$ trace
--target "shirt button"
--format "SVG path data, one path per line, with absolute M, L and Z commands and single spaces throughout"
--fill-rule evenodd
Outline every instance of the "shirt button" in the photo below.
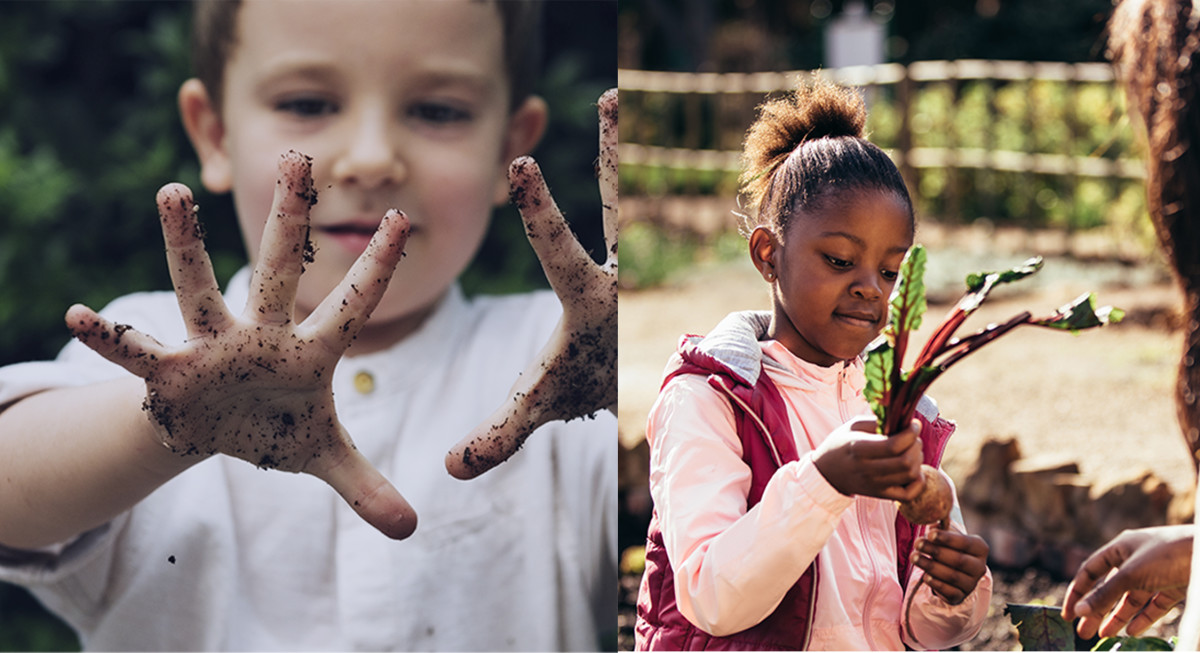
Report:
M 359 393 L 364 395 L 372 393 L 375 387 L 375 382 L 373 377 L 369 372 L 361 371 L 354 376 L 354 387 Z

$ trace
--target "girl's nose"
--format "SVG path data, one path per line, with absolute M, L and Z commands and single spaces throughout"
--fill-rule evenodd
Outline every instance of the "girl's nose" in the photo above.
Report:
M 850 292 L 855 296 L 862 299 L 870 301 L 877 301 L 882 297 L 883 291 L 876 274 L 865 275 L 854 282 L 850 288 Z
M 372 189 L 401 183 L 405 177 L 406 169 L 395 141 L 395 128 L 390 123 L 383 108 L 363 107 L 349 126 L 348 139 L 341 154 L 333 165 L 332 173 L 338 183 Z

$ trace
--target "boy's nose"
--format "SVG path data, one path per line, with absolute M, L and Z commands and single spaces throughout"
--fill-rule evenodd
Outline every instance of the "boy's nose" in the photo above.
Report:
M 337 182 L 367 188 L 374 188 L 401 183 L 406 171 L 398 150 L 393 141 L 394 137 L 384 117 L 374 115 L 377 111 L 364 111 L 352 125 L 349 139 L 341 155 L 334 164 L 332 172 Z

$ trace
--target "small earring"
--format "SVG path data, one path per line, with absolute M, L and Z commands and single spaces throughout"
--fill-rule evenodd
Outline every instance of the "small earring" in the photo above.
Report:
M 766 280 L 770 282 L 773 282 L 775 278 L 775 274 L 772 272 L 767 272 L 765 276 Z

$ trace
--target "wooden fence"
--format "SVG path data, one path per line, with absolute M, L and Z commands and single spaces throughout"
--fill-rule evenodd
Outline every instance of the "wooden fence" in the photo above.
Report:
M 953 222 L 969 222 L 981 217 L 1024 226 L 1052 226 L 1076 229 L 1144 221 L 1144 202 L 1140 194 L 1145 165 L 1137 158 L 1136 141 L 1109 64 L 960 60 L 865 66 L 821 71 L 827 78 L 861 88 L 870 106 L 869 137 L 891 154 L 908 182 L 922 213 Z M 741 140 L 765 96 L 785 92 L 813 71 L 714 74 L 620 70 L 619 74 L 622 108 L 620 155 L 623 199 L 676 196 L 723 196 L 730 205 L 736 189 Z

